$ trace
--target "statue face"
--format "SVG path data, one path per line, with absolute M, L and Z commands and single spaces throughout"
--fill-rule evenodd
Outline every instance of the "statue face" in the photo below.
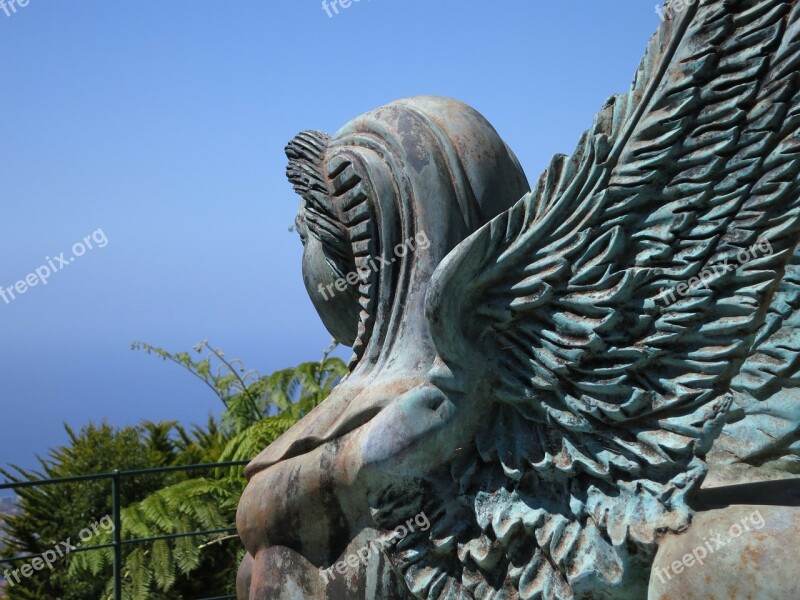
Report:
M 304 247 L 302 266 L 303 279 L 307 291 L 328 332 L 339 342 L 347 346 L 352 346 L 356 341 L 359 309 L 357 285 L 350 285 L 332 266 L 335 260 L 326 249 L 321 239 L 309 231 L 304 218 L 304 209 L 302 204 L 295 224 Z M 345 276 L 349 271 L 346 265 L 341 265 L 340 268 Z

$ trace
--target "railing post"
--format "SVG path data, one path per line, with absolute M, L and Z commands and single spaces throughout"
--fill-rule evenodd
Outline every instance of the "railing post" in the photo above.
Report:
M 114 600 L 122 600 L 122 555 L 121 532 L 121 516 L 120 495 L 121 479 L 119 470 L 114 470 L 112 480 L 112 515 L 114 526 L 114 559 L 113 566 L 114 588 Z

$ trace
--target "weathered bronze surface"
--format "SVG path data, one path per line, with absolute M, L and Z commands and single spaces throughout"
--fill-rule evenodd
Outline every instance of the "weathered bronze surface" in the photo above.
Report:
M 800 469 L 800 334 L 797 329 L 800 300 L 800 3 L 793 0 L 707 0 L 673 11 L 650 43 L 629 93 L 609 99 L 571 157 L 556 156 L 532 191 L 514 155 L 484 118 L 458 101 L 427 96 L 398 101 L 356 118 L 333 136 L 305 131 L 288 145 L 289 178 L 302 199 L 297 225 L 304 245 L 303 278 L 316 308 L 331 334 L 354 349 L 350 373 L 323 404 L 251 462 L 237 522 L 247 553 L 237 584 L 241 600 L 332 599 L 800 598 L 785 549 L 797 547 L 800 525 L 794 476 Z

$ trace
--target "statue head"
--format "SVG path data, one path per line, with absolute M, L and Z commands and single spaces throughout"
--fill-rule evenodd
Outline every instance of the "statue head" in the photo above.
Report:
M 304 245 L 303 278 L 309 294 L 328 331 L 340 342 L 354 348 L 353 369 L 369 371 L 392 355 L 410 358 L 410 345 L 416 346 L 413 363 L 429 349 L 416 332 L 425 323 L 421 312 L 428 280 L 437 265 L 451 249 L 476 229 L 520 199 L 529 189 L 527 180 L 514 155 L 487 120 L 470 107 L 448 98 L 418 97 L 394 102 L 355 119 L 333 136 L 310 130 L 296 136 L 287 147 L 288 177 L 301 199 L 296 228 Z M 408 334 L 414 329 L 413 341 Z
M 333 136 L 311 130 L 298 135 L 287 145 L 288 177 L 301 198 L 296 227 L 304 246 L 303 277 L 308 292 L 327 329 L 339 341 L 352 347 L 351 372 L 323 403 L 261 453 L 245 470 L 251 481 L 240 503 L 239 529 L 257 566 L 259 548 L 290 547 L 318 566 L 336 558 L 343 549 L 339 542 L 350 540 L 372 522 L 365 496 L 385 488 L 374 480 L 384 478 L 385 457 L 409 457 L 403 448 L 415 446 L 418 434 L 433 441 L 428 432 L 388 433 L 384 421 L 395 422 L 392 411 L 383 411 L 401 397 L 427 403 L 430 372 L 436 356 L 425 313 L 425 298 L 433 272 L 452 248 L 529 192 L 528 182 L 515 156 L 484 117 L 460 102 L 435 96 L 399 100 L 354 119 Z M 364 447 L 348 445 L 363 432 Z M 426 418 L 413 419 L 426 428 Z M 314 513 L 315 520 L 302 517 Z

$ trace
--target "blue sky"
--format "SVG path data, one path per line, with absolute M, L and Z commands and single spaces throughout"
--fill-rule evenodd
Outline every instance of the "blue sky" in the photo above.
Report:
M 451 95 L 482 111 L 516 152 L 533 182 L 555 152 L 569 153 L 607 97 L 627 89 L 649 38 L 659 22 L 652 3 L 629 0 L 590 3 L 585 0 L 480 2 L 471 0 L 362 0 L 330 18 L 317 0 L 171 0 L 163 3 L 126 0 L 32 0 L 9 17 L 0 10 L 0 86 L 3 112 L 0 118 L 0 286 L 7 288 L 76 243 L 100 229 L 108 240 L 7 304 L 0 299 L 2 414 L 0 425 L 0 463 L 35 464 L 34 456 L 66 440 L 61 423 L 79 427 L 91 420 L 123 425 L 147 419 L 199 423 L 221 406 L 205 387 L 175 367 L 129 349 L 132 341 L 141 340 L 173 350 L 186 350 L 204 338 L 263 373 L 319 358 L 330 340 L 305 294 L 300 275 L 301 245 L 290 231 L 298 201 L 285 180 L 283 147 L 294 134 L 310 128 L 333 132 L 354 116 L 397 98 L 420 94 Z

